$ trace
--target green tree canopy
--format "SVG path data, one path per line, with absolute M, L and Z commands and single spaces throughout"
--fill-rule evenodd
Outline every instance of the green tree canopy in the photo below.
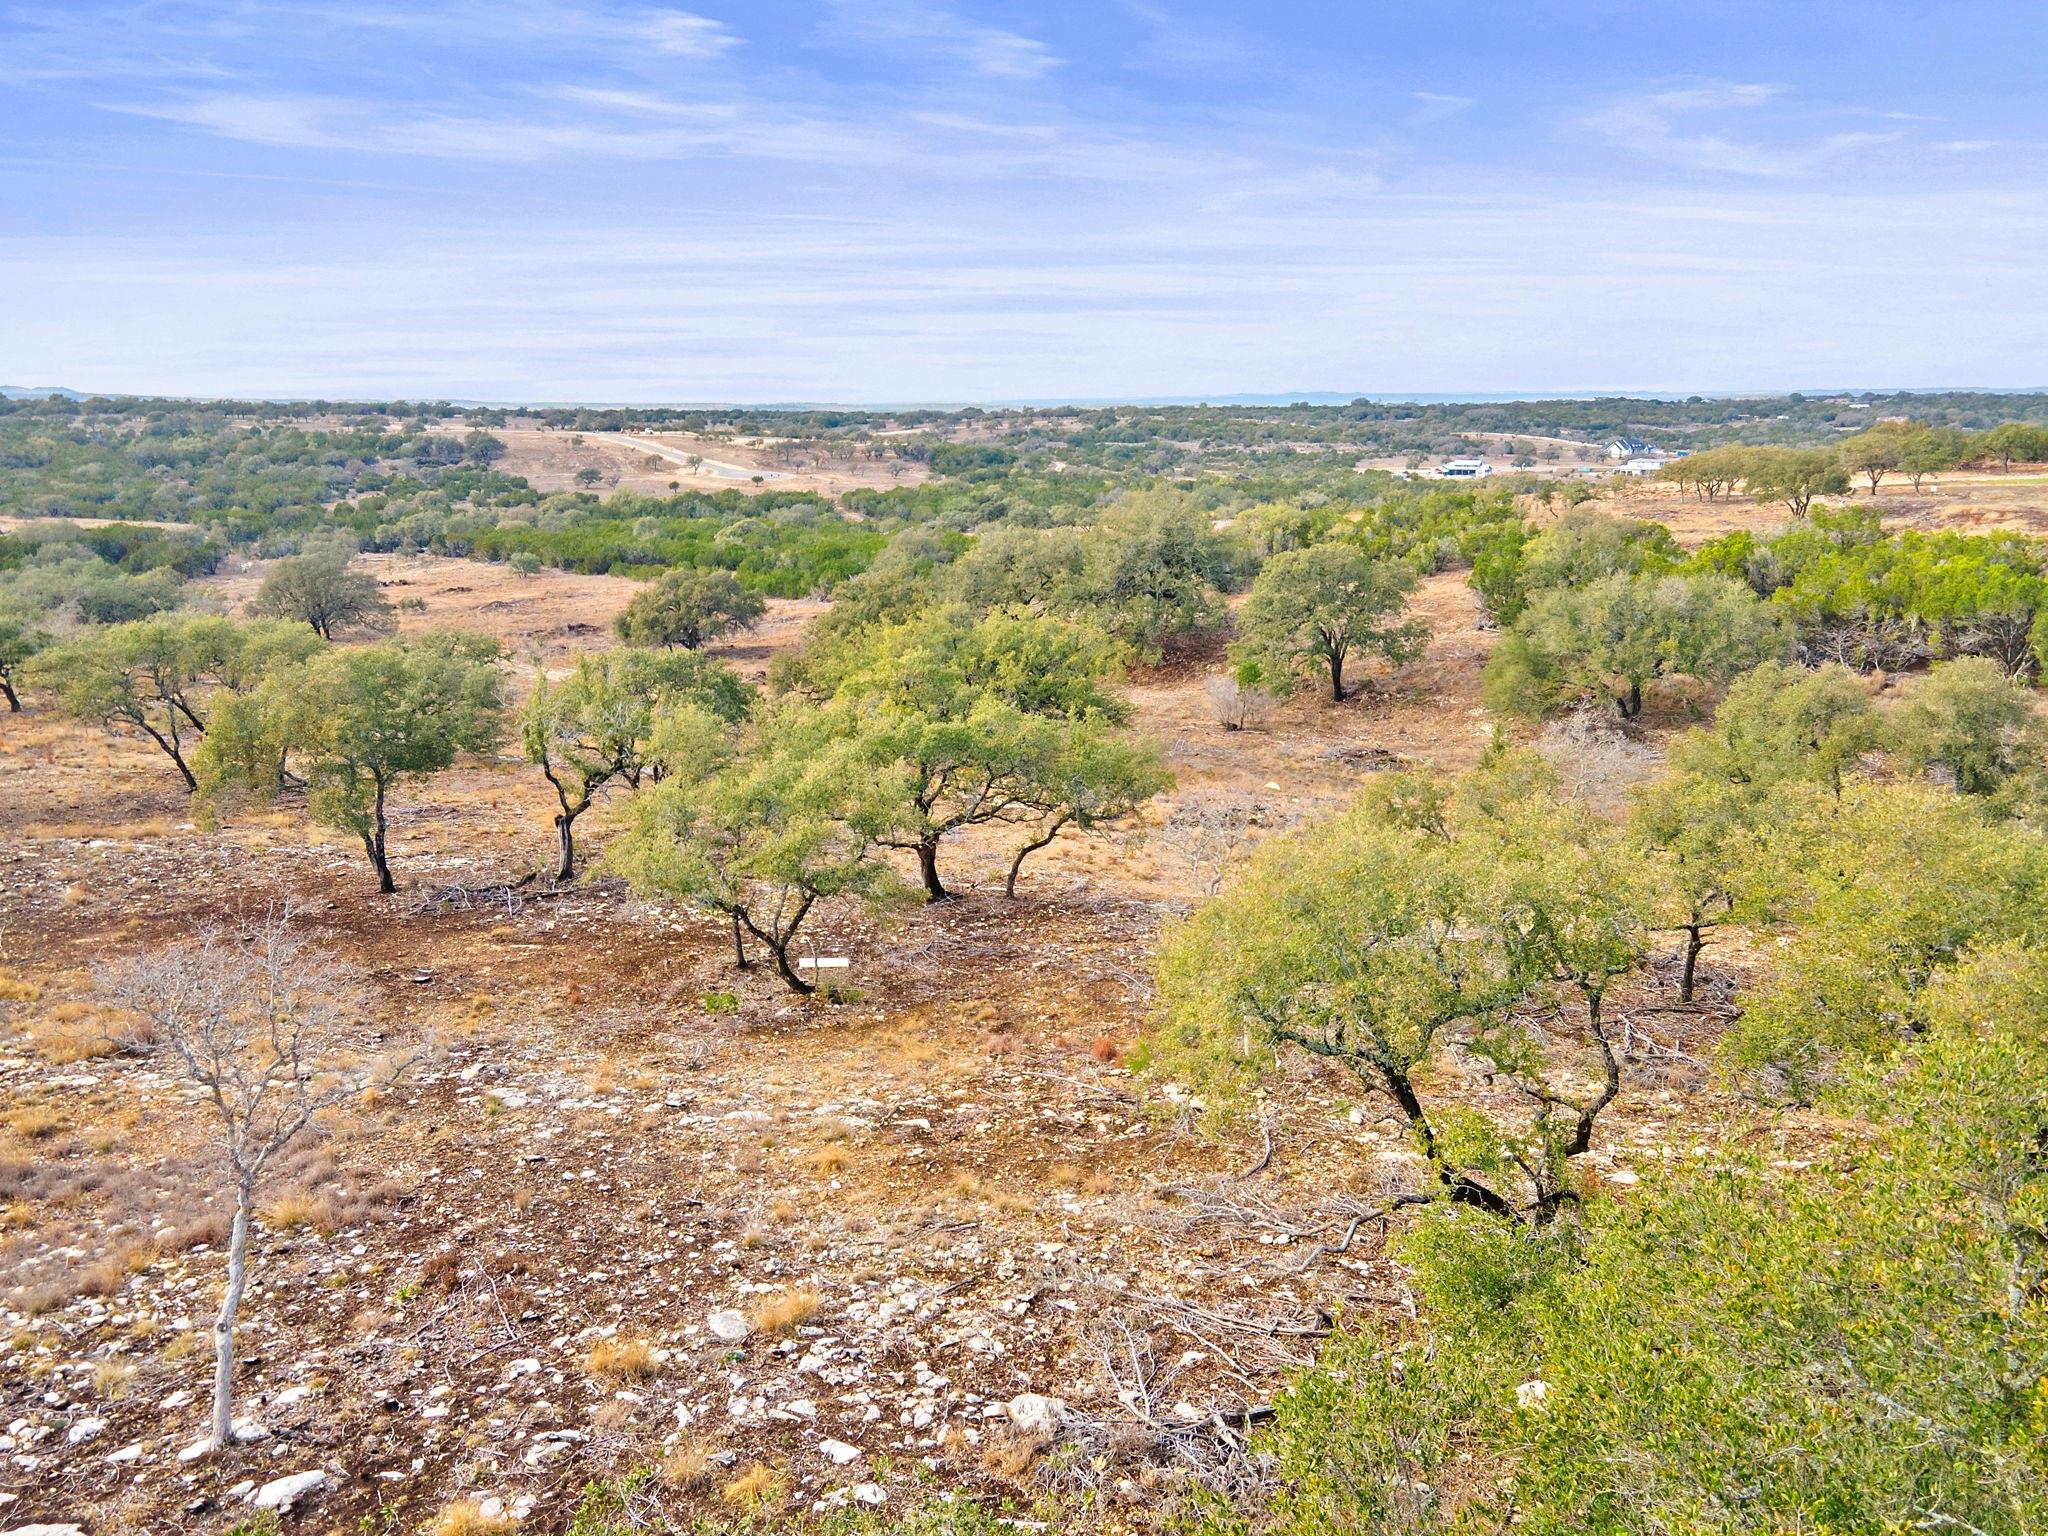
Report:
M 249 609 L 254 614 L 303 622 L 323 639 L 332 639 L 338 631 L 355 627 L 380 625 L 390 616 L 391 605 L 384 597 L 374 576 L 353 566 L 345 554 L 323 551 L 278 559 L 266 575 Z
M 993 695 L 983 694 L 964 709 L 939 715 L 869 699 L 848 699 L 833 708 L 828 721 L 875 786 L 869 805 L 874 842 L 914 854 L 927 901 L 950 900 L 937 863 L 942 840 L 970 826 L 1027 821 L 1042 807 L 1069 729 L 1061 722 L 1028 713 Z
M 1885 423 L 1857 434 L 1843 441 L 1839 450 L 1841 464 L 1845 471 L 1865 476 L 1870 493 L 1874 496 L 1885 476 L 1901 467 L 1903 456 L 1904 431 L 1898 424 Z
M 816 695 L 873 699 L 943 717 L 964 713 L 978 698 L 991 695 L 1029 714 L 1052 718 L 1124 721 L 1129 707 L 1108 686 L 1122 676 L 1129 648 L 1087 623 L 1026 610 L 1001 609 L 975 617 L 956 604 L 916 611 L 898 621 L 874 624 L 852 637 L 828 645 L 807 644 L 799 681 Z
M 1046 847 L 1067 828 L 1091 832 L 1115 826 L 1172 785 L 1173 777 L 1157 744 L 1109 729 L 1098 721 L 1088 720 L 1063 728 L 1056 747 L 1020 800 L 1021 808 L 1037 816 L 1013 857 L 1005 878 L 1005 895 L 1014 897 L 1020 870 L 1028 856 Z
M 1684 554 L 1669 531 L 1660 524 L 1616 516 L 1590 507 L 1570 507 L 1552 525 L 1518 543 L 1511 541 L 1488 548 L 1484 572 L 1475 558 L 1475 581 L 1495 618 L 1505 625 L 1515 621 L 1535 595 L 1554 588 L 1587 586 L 1609 576 L 1662 574 L 1677 568 Z
M 1602 1006 L 1613 980 L 1642 962 L 1651 912 L 1650 874 L 1639 852 L 1614 829 L 1548 802 L 1554 784 L 1541 764 L 1513 754 L 1461 783 L 1448 798 L 1431 785 L 1389 787 L 1331 821 L 1265 841 L 1226 890 L 1166 936 L 1157 965 L 1163 1019 L 1151 1059 L 1213 1096 L 1241 1093 L 1289 1047 L 1335 1063 L 1397 1108 L 1430 1172 L 1415 1200 L 1445 1199 L 1541 1226 L 1578 1197 L 1570 1162 L 1590 1148 L 1595 1124 L 1619 1089 L 1619 1064 Z M 1448 1090 L 1460 1061 L 1514 1084 L 1521 1109 L 1483 1113 Z M 1522 1002 L 1554 998 L 1560 1006 L 1540 1030 Z
M 282 762 L 289 749 L 309 787 L 308 811 L 315 821 L 359 837 L 384 894 L 396 891 L 387 850 L 389 799 L 399 788 L 445 770 L 462 754 L 494 749 L 503 731 L 503 681 L 494 639 L 452 632 L 324 651 L 298 666 L 275 671 L 240 705 L 230 751 L 226 740 L 202 753 L 201 779 L 210 792 L 236 787 L 262 793 L 276 788 L 268 765 Z
M 618 637 L 630 645 L 696 649 L 727 633 L 751 627 L 765 611 L 764 600 L 741 585 L 729 572 L 717 569 L 685 568 L 666 572 L 636 594 L 613 622 Z
M 1849 475 L 1837 456 L 1824 449 L 1762 448 L 1751 452 L 1743 477 L 1746 490 L 1761 500 L 1782 502 L 1794 518 L 1804 518 L 1816 497 L 1846 493 L 1850 488 Z
M 1680 736 L 1671 747 L 1673 762 L 1690 772 L 1758 795 L 1786 782 L 1817 782 L 1839 791 L 1844 771 L 1880 744 L 1880 722 L 1866 685 L 1845 667 L 1833 664 L 1811 669 L 1787 662 L 1767 661 L 1734 679 L 1709 725 Z
M 871 769 L 802 700 L 789 699 L 767 707 L 736 727 L 687 706 L 665 718 L 662 747 L 678 766 L 636 799 L 629 828 L 607 845 L 603 863 L 641 891 L 674 897 L 732 921 L 741 965 L 746 963 L 742 930 L 768 949 L 781 980 L 800 995 L 816 991 L 815 981 L 802 975 L 791 953 L 804 923 L 819 902 L 838 896 L 866 900 L 890 896 L 898 885 L 886 865 L 873 858 L 874 828 L 883 816 L 868 802 L 874 791 Z
M 1971 800 L 1930 784 L 1847 780 L 1838 796 L 1816 786 L 1786 786 L 1775 800 L 1769 836 L 1756 841 L 1744 875 L 1755 920 L 1776 931 L 1766 976 L 1752 986 L 1723 1046 L 1730 1063 L 1765 1088 L 1802 1100 L 1849 1062 L 1885 1052 L 1925 1027 L 1927 988 L 1973 947 L 2043 938 L 2042 895 L 2048 876 L 2048 843 L 2032 828 L 1988 819 Z
M 2048 459 L 2048 427 L 2026 422 L 2008 422 L 1993 428 L 1981 435 L 1977 443 L 1978 451 L 1988 457 L 1998 459 L 2002 471 L 2009 471 L 2014 461 L 2035 462 Z
M 172 761 L 189 790 L 199 784 L 187 752 L 207 731 L 216 700 L 248 691 L 274 671 L 302 661 L 323 645 L 316 635 L 298 625 L 272 619 L 239 623 L 219 616 L 194 613 L 168 613 L 86 632 L 40 653 L 30 673 L 48 691 L 58 712 L 119 734 L 137 734 L 150 740 Z
M 1390 1329 L 1343 1333 L 1277 1404 L 1275 1495 L 1254 1517 L 1220 1520 L 1214 1530 L 1305 1536 L 1335 1531 L 1479 1532 L 1511 1529 L 1554 1536 L 1945 1530 L 2019 1536 L 2048 1524 L 2040 1361 L 2048 1357 L 2048 1246 L 2041 1243 L 2044 1031 L 2039 960 L 2019 987 L 1988 971 L 2013 969 L 2003 957 L 1979 967 L 1972 993 L 1998 988 L 2011 1000 L 1996 1028 L 1945 1018 L 1858 1100 L 1877 1128 L 1828 1156 L 1773 1166 L 1715 1156 L 1588 1208 L 1582 1236 L 1557 1228 L 1542 1242 L 1469 1212 L 1429 1213 L 1399 1249 L 1414 1278 L 1424 1335 Z
M 568 882 L 575 874 L 574 824 L 606 786 L 617 780 L 637 790 L 645 776 L 658 775 L 662 764 L 653 754 L 656 719 L 662 710 L 692 705 L 727 723 L 744 717 L 753 704 L 753 690 L 725 665 L 694 652 L 662 652 L 628 648 L 579 657 L 568 677 L 557 683 L 542 672 L 518 717 L 521 740 L 529 760 L 539 766 L 558 796 L 556 879 Z
M 1610 702 L 1625 719 L 1640 713 L 1645 686 L 1659 677 L 1686 676 L 1708 683 L 1722 682 L 1790 649 L 1784 621 L 1737 582 L 1716 576 L 1609 576 L 1582 587 L 1558 587 L 1540 593 L 1500 642 L 1486 672 L 1489 703 L 1506 711 L 1535 714 L 1597 701 Z
M 1272 555 L 1260 570 L 1238 619 L 1242 638 L 1231 654 L 1235 663 L 1256 662 L 1263 677 L 1285 692 L 1304 672 L 1325 675 L 1333 702 L 1343 701 L 1345 665 L 1355 656 L 1376 656 L 1395 666 L 1420 654 L 1430 631 L 1421 621 L 1401 622 L 1399 617 L 1418 580 L 1413 567 L 1404 561 L 1373 561 L 1347 543 L 1325 543 Z
M 2048 727 L 2036 709 L 2033 691 L 2012 678 L 1990 658 L 1972 657 L 1936 665 L 1891 714 L 1891 741 L 1909 768 L 1918 773 L 1937 767 L 1949 775 L 1959 791 L 1972 795 L 1993 795 L 2019 777 L 2038 779 L 2048 770 Z

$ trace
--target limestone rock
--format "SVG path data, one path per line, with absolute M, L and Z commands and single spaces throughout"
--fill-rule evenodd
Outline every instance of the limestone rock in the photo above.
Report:
M 266 1483 L 255 1492 L 252 1502 L 255 1508 L 288 1512 L 302 1497 L 331 1487 L 334 1480 L 330 1472 L 316 1469 L 289 1475 Z
M 1036 1393 L 1024 1393 L 1007 1400 L 1005 1410 L 1012 1423 L 1021 1431 L 1028 1434 L 1056 1433 L 1064 1421 L 1068 1411 L 1068 1405 L 1061 1399 Z
M 710 1314 L 706 1321 L 707 1330 L 716 1338 L 725 1343 L 736 1344 L 747 1338 L 751 1332 L 751 1326 L 743 1313 L 735 1309 L 721 1309 Z

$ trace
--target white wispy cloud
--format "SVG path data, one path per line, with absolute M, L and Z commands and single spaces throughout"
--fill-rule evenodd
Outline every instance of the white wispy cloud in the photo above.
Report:
M 1418 111 L 1412 115 L 1416 122 L 1424 124 L 1440 121 L 1462 114 L 1475 105 L 1475 99 L 1471 97 L 1425 90 L 1416 90 L 1409 93 L 1410 99 L 1418 103 Z
M 898 151 L 886 136 L 833 120 L 809 120 L 769 111 L 744 112 L 728 103 L 683 103 L 603 91 L 582 92 L 581 104 L 605 109 L 597 115 L 545 117 L 519 112 L 476 114 L 415 109 L 407 104 L 302 94 L 221 91 L 192 93 L 151 103 L 104 103 L 110 110 L 193 126 L 232 140 L 267 146 L 507 163 L 604 158 L 655 161 L 710 155 L 790 160 L 812 165 L 891 158 Z M 574 87 L 552 92 L 575 104 Z
M 918 49 L 961 65 L 983 76 L 1023 80 L 1041 77 L 1060 66 L 1060 58 L 1042 41 L 1009 29 L 978 22 L 940 4 L 916 0 L 837 0 L 836 11 L 841 29 L 849 35 L 873 43 Z
M 520 55 L 557 58 L 595 52 L 627 57 L 639 50 L 667 60 L 718 60 L 742 41 L 727 24 L 680 7 L 591 0 L 448 0 L 436 5 L 393 5 L 340 0 L 274 0 L 258 5 L 221 0 L 172 5 L 159 0 L 131 0 L 115 5 L 67 4 L 17 8 L 0 15 L 0 83 L 33 84 L 80 80 L 165 81 L 245 78 L 293 61 L 334 67 L 358 48 L 399 39 L 413 46 L 456 49 L 477 60 Z
M 1627 96 L 1580 120 L 1580 125 L 1617 147 L 1654 160 L 1694 170 L 1770 178 L 1788 178 L 1806 174 L 1834 156 L 1866 146 L 1899 140 L 1901 133 L 1839 132 L 1814 138 L 1776 142 L 1740 138 L 1715 128 L 1690 126 L 1702 120 L 1733 113 L 1755 117 L 1761 109 L 1788 96 L 1783 85 L 1714 82 Z

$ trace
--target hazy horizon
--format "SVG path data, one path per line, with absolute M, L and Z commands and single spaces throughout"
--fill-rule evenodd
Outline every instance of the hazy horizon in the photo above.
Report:
M 86 399 L 165 399 L 207 403 L 234 401 L 287 405 L 314 402 L 443 404 L 454 408 L 523 411 L 557 410 L 930 411 L 1212 407 L 1216 408 L 1331 407 L 1362 400 L 1384 405 L 1539 403 L 1547 401 L 1648 400 L 1664 401 L 1800 398 L 1813 399 L 1984 394 L 2015 395 L 2048 394 L 2048 385 L 2000 388 L 1972 385 L 1872 387 L 1848 386 L 1779 390 L 1581 390 L 1432 393 L 1388 391 L 1314 391 L 1174 397 L 1053 397 L 1017 400 L 922 400 L 564 399 L 477 399 L 419 395 L 338 395 L 319 392 L 290 396 L 161 395 L 131 390 L 82 389 L 67 385 L 0 385 L 0 396 L 23 398 L 55 394 Z

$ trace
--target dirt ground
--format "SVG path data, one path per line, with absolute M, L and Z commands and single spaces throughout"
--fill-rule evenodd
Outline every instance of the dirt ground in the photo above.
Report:
M 1165 1082 L 1123 1064 L 1147 1027 L 1155 939 L 1257 837 L 1336 806 L 1395 763 L 1470 764 L 1488 739 L 1478 677 L 1493 638 L 1460 575 L 1427 581 L 1415 601 L 1436 631 L 1427 655 L 1339 706 L 1297 698 L 1260 729 L 1220 730 L 1202 692 L 1210 658 L 1186 656 L 1130 680 L 1138 727 L 1163 741 L 1179 783 L 1130 830 L 1058 842 L 1027 866 L 1019 900 L 1000 894 L 1008 843 L 988 835 L 945 851 L 954 904 L 821 913 L 811 953 L 848 960 L 838 1001 L 793 998 L 763 966 L 737 971 L 727 930 L 698 915 L 638 901 L 602 873 L 563 890 L 514 883 L 543 866 L 551 841 L 548 786 L 508 752 L 404 791 L 392 827 L 400 896 L 376 897 L 361 852 L 285 805 L 204 822 L 155 752 L 31 713 L 0 720 L 0 1019 L 0 1310 L 14 1343 L 0 1359 L 0 1525 L 76 1521 L 89 1535 L 223 1532 L 273 1478 L 327 1474 L 286 1520 L 289 1531 L 412 1533 L 453 1500 L 495 1501 L 536 1533 L 565 1530 L 584 1484 L 651 1464 L 664 1470 L 635 1496 L 671 1515 L 799 1514 L 853 1504 L 903 1510 L 931 1486 L 1008 1498 L 1021 1513 L 1056 1491 L 1093 1531 L 1147 1530 L 1166 1490 L 1263 1405 L 1337 1318 L 1400 1317 L 1408 1301 L 1375 1212 L 1414 1162 L 1402 1131 L 1343 1078 L 1291 1063 L 1247 1120 L 1220 1131 Z M 222 1182 L 204 1108 L 159 1053 L 116 1048 L 96 980 L 106 967 L 290 903 L 305 931 L 362 978 L 355 1051 L 414 1060 L 407 1077 L 328 1115 L 265 1187 L 241 1332 L 240 1410 L 262 1434 L 215 1457 L 178 1459 L 204 1426 L 208 1324 L 222 1281 Z M 1633 1042 L 1623 1097 L 1589 1162 L 1615 1189 L 1735 1115 L 1698 1062 L 1721 1022 L 1729 973 L 1712 948 L 1701 1006 L 1675 1008 L 1663 969 L 1617 1001 Z M 390 596 L 420 599 L 401 627 L 483 627 L 552 669 L 608 639 L 631 582 L 432 558 L 370 557 Z M 783 602 L 723 654 L 757 676 L 822 605 Z M 1018 1426 L 1023 1393 L 1066 1403 L 1060 1447 Z M 1906 516 L 1959 519 L 1997 501 L 1976 485 Z M 1689 539 L 1745 509 L 1675 507 Z M 254 567 L 210 583 L 229 607 L 255 591 Z M 620 809 L 603 805 L 580 828 L 596 852 Z
M 1889 529 L 1943 530 L 1976 533 L 2009 531 L 2038 536 L 2048 532 L 2048 475 L 2016 469 L 2011 475 L 1963 470 L 1929 478 L 1918 492 L 1900 476 L 1886 479 L 1873 499 L 1860 483 L 1854 495 L 1830 498 L 1828 504 L 1858 508 L 1877 507 Z M 1688 547 L 1743 528 L 1767 529 L 1788 521 L 1784 507 L 1739 496 L 1710 501 L 1648 482 L 1622 486 L 1605 494 L 1597 504 L 1621 514 L 1664 523 Z
M 508 450 L 495 466 L 504 473 L 522 476 L 538 491 L 593 489 L 605 494 L 622 489 L 657 497 L 684 491 L 800 490 L 835 496 L 856 489 L 914 485 L 929 477 L 925 465 L 891 456 L 877 459 L 862 455 L 852 443 L 836 452 L 814 441 L 647 433 L 572 432 L 530 427 L 493 429 Z M 588 486 L 576 478 L 581 471 L 597 470 L 599 479 Z

